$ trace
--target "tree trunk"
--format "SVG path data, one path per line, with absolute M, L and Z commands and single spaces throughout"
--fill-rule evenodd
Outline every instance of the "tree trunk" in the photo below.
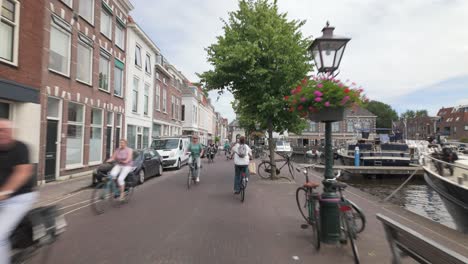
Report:
M 277 180 L 276 169 L 275 155 L 274 148 L 275 148 L 273 138 L 273 126 L 271 120 L 268 124 L 269 145 L 270 158 L 270 162 L 272 166 L 271 171 L 271 179 L 275 180 L 276 178 Z

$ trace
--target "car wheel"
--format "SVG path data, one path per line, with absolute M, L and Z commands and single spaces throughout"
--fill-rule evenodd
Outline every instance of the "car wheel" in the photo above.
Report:
M 180 170 L 181 168 L 181 160 L 179 159 L 177 163 L 177 170 Z
M 145 173 L 143 169 L 141 170 L 140 170 L 138 174 L 138 178 L 139 184 L 143 184 L 145 180 Z
M 159 166 L 158 174 L 156 175 L 161 176 L 162 176 L 163 172 L 163 168 L 161 164 Z

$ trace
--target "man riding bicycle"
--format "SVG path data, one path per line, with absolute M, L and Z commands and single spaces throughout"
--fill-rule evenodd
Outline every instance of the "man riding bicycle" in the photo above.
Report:
M 215 144 L 211 141 L 209 144 L 208 148 L 207 149 L 207 153 L 208 151 L 207 155 L 208 159 L 209 159 L 213 160 L 217 151 L 217 148 Z
M 235 170 L 234 189 L 234 193 L 239 195 L 240 191 L 240 185 L 241 175 L 242 171 L 246 171 L 248 177 L 248 166 L 250 162 L 250 159 L 252 159 L 252 151 L 249 146 L 245 144 L 245 137 L 241 136 L 243 137 L 240 137 L 239 142 L 234 146 L 232 150 L 233 152 L 232 156 L 234 156 Z
M 117 163 L 110 172 L 110 176 L 114 179 L 118 176 L 117 180 L 120 190 L 120 200 L 124 201 L 125 197 L 125 180 L 128 175 L 133 169 L 133 150 L 127 146 L 127 141 L 121 138 L 119 147 L 114 153 L 112 157 L 106 162 L 116 161 Z
M 33 167 L 29 160 L 29 152 L 27 146 L 23 143 L 13 138 L 13 128 L 12 123 L 8 120 L 0 119 L 0 264 L 6 264 L 10 263 L 10 253 L 11 247 L 9 238 L 11 234 L 23 218 L 32 207 L 38 196 L 33 188 L 34 184 Z
M 224 145 L 224 150 L 226 155 L 229 154 L 230 154 L 231 145 L 230 145 L 229 141 L 226 141 Z
M 191 154 L 189 158 L 189 164 L 192 164 L 194 158 L 195 160 L 198 168 L 196 178 L 196 182 L 199 182 L 200 180 L 200 173 L 201 161 L 200 157 L 203 156 L 204 150 L 201 145 L 201 144 L 198 143 L 198 137 L 193 135 L 191 144 L 188 147 L 188 153 L 190 153 Z

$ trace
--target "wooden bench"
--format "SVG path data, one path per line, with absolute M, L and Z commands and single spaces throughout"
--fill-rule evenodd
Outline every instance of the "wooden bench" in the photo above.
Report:
M 401 264 L 401 258 L 408 255 L 420 263 L 447 264 L 464 264 L 468 263 L 468 258 L 465 257 L 445 247 L 409 228 L 387 217 L 377 213 L 377 219 L 381 221 L 384 227 L 387 239 L 390 245 L 393 257 L 392 264 Z

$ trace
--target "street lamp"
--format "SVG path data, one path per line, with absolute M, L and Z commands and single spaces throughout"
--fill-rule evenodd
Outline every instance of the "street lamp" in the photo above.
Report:
M 332 73 L 337 70 L 340 64 L 346 46 L 350 39 L 345 37 L 340 37 L 333 34 L 335 28 L 330 26 L 329 22 L 327 20 L 326 26 L 322 29 L 323 35 L 315 39 L 309 48 L 315 61 L 318 72 L 323 73 Z
M 339 196 L 336 189 L 326 180 L 334 178 L 333 167 L 332 134 L 332 123 L 339 120 L 334 119 L 321 120 L 325 123 L 325 169 L 323 185 L 324 185 L 324 190 L 322 194 L 322 199 L 320 204 L 321 212 L 320 216 L 321 228 L 321 241 L 325 243 L 335 243 L 339 241 L 341 232 L 340 228 L 339 211 L 337 203 L 339 202 Z M 350 38 L 335 36 L 333 32 L 335 28 L 330 26 L 327 20 L 326 26 L 322 29 L 323 35 L 315 39 L 309 48 L 309 50 L 315 61 L 316 67 L 319 73 L 323 73 L 332 75 L 338 69 L 346 46 Z

